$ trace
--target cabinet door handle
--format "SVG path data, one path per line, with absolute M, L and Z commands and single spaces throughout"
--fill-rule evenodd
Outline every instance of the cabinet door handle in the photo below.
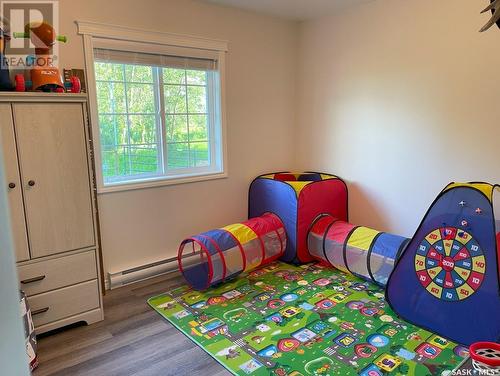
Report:
M 8 186 L 10 189 L 14 189 L 16 186 L 16 184 L 12 182 L 8 184 Z
M 35 185 L 35 181 L 33 180 L 29 180 L 28 183 L 29 186 L 31 187 Z
M 47 312 L 49 309 L 49 307 L 45 307 L 37 310 L 32 311 L 31 314 L 33 316 Z
M 39 276 L 27 279 L 21 281 L 21 284 L 27 284 L 43 280 L 47 276 L 43 275 L 40 275 L 42 276 Z

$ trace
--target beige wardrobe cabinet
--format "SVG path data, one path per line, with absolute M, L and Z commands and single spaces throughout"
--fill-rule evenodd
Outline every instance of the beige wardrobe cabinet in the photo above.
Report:
M 90 324 L 103 319 L 100 276 L 100 262 L 94 177 L 86 108 L 87 104 L 85 95 L 37 93 L 6 93 L 0 95 L 0 132 L 5 172 L 7 182 L 14 246 L 16 254 L 21 289 L 26 292 L 30 304 L 37 333 L 41 333 L 80 321 Z

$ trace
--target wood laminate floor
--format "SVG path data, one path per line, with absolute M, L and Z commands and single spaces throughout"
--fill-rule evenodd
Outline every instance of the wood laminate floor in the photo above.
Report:
M 192 376 L 227 376 L 231 374 L 148 306 L 146 302 L 148 298 L 170 290 L 180 285 L 184 282 L 178 273 L 155 278 L 107 292 L 104 298 L 104 308 L 105 320 L 94 325 L 74 327 L 39 337 L 38 348 L 40 367 L 34 372 L 34 376 L 56 375 L 61 376 L 77 376 L 81 375 L 98 376 L 126 376 L 130 375 L 151 376 L 187 375 Z M 461 370 L 472 369 L 469 359 Z
M 40 362 L 39 368 L 34 372 L 34 376 L 58 375 L 70 376 L 83 375 L 100 376 L 155 375 L 226 376 L 231 374 L 148 306 L 146 300 L 150 297 L 170 290 L 182 284 L 182 278 L 175 273 L 109 291 L 104 298 L 104 321 L 88 326 L 79 326 L 42 336 L 37 344 Z

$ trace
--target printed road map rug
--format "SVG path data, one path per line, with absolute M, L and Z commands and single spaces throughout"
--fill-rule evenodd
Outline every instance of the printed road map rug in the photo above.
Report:
M 203 292 L 194 291 L 185 286 L 149 299 L 150 306 L 231 372 L 236 375 L 264 375 L 293 376 L 320 375 L 324 376 L 347 375 L 375 376 L 380 375 L 445 375 L 458 366 L 468 354 L 468 350 L 437 335 L 400 320 L 384 300 L 384 291 L 379 287 L 350 275 L 317 265 L 294 266 L 282 263 L 274 263 L 233 281 Z

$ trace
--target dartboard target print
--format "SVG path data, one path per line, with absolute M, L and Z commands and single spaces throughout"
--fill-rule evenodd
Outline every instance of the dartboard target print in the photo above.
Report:
M 471 234 L 461 229 L 453 227 L 440 227 L 427 234 L 420 244 L 415 255 L 415 270 L 417 278 L 422 286 L 431 294 L 439 299 L 447 301 L 458 301 L 466 299 L 474 294 L 480 287 L 483 281 L 486 269 L 486 261 L 481 247 Z

